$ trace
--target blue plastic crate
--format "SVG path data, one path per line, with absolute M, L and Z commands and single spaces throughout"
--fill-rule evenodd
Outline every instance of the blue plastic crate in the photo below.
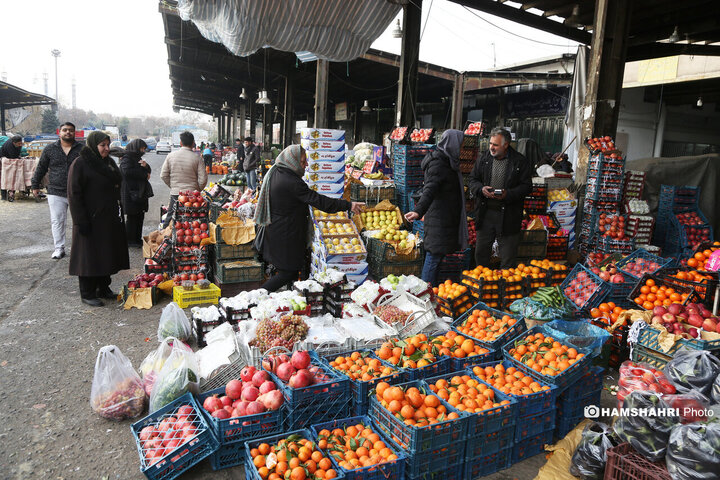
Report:
M 552 443 L 554 433 L 554 429 L 551 429 L 529 438 L 515 444 L 512 450 L 511 465 L 544 452 L 544 445 Z
M 514 445 L 515 425 L 511 424 L 497 431 L 469 438 L 466 443 L 465 458 L 466 462 L 474 462 L 479 459 L 489 456 L 505 449 L 510 448 Z
M 246 480 L 262 480 L 253 462 L 250 452 L 261 444 L 266 443 L 271 446 L 275 445 L 280 441 L 295 435 L 310 440 L 314 439 L 312 432 L 308 429 L 298 429 L 276 435 L 249 440 L 244 443 L 245 447 L 245 463 L 244 467 Z M 328 453 L 318 447 L 316 447 L 325 457 L 330 457 Z M 344 479 L 344 477 L 339 471 L 337 478 Z
M 232 418 L 222 420 L 214 417 L 203 408 L 202 412 L 211 428 L 218 441 L 223 445 L 260 436 L 267 436 L 275 433 L 279 433 L 282 429 L 282 410 L 269 411 L 258 414 Z M 219 388 L 206 392 L 198 396 L 198 402 L 201 406 L 206 398 L 218 394 L 221 396 L 225 394 L 225 387 L 219 387 Z
M 209 457 L 211 466 L 214 471 L 220 470 L 241 465 L 245 462 L 245 446 L 243 441 L 239 441 L 237 442 L 225 445 L 221 445 L 219 449 Z
M 312 425 L 351 416 L 351 408 L 355 403 L 349 395 L 345 396 L 339 396 L 328 398 L 319 395 L 315 401 L 294 407 L 286 405 L 283 424 L 285 430 L 294 430 L 308 427 Z
M 610 291 L 608 284 L 604 282 L 596 275 L 582 264 L 578 263 L 563 281 L 560 287 L 562 293 L 570 303 L 580 310 L 590 309 L 602 303 Z M 581 301 L 577 302 L 570 299 L 570 293 L 576 292 L 583 293 L 587 291 L 587 285 L 580 285 L 576 287 L 571 287 L 571 283 L 577 276 L 585 275 L 595 283 L 596 287 L 591 290 L 591 295 L 585 300 L 577 299 Z
M 415 157 L 408 160 L 393 163 L 393 175 L 424 175 L 421 166 L 422 158 Z
M 463 358 L 451 357 L 450 371 L 455 372 L 466 369 L 470 366 L 490 361 L 497 358 L 497 351 L 490 349 L 487 353 L 483 354 L 470 356 Z M 486 346 L 478 343 L 481 346 L 487 348 Z
M 331 379 L 330 381 L 301 388 L 292 388 L 282 381 L 274 374 L 270 372 L 271 378 L 279 387 L 283 394 L 286 404 L 292 408 L 306 404 L 310 404 L 316 401 L 320 396 L 326 400 L 334 399 L 340 397 L 350 398 L 350 383 L 349 378 L 326 366 L 320 359 L 315 351 L 308 351 L 311 358 L 311 365 L 320 367 Z
M 140 470 L 149 480 L 169 480 L 174 479 L 201 461 L 209 456 L 219 448 L 219 443 L 215 437 L 201 412 L 201 407 L 189 392 L 181 397 L 131 425 L 131 430 L 133 434 L 140 459 Z M 183 405 L 188 405 L 192 407 L 194 412 L 187 420 L 197 428 L 197 434 L 189 441 L 177 447 L 165 455 L 157 462 L 151 465 L 147 461 L 143 453 L 143 443 L 139 437 L 139 433 L 144 427 L 158 424 L 162 419 L 170 417 Z
M 471 339 L 476 342 L 490 349 L 499 351 L 500 347 L 506 343 L 510 339 L 527 330 L 527 327 L 523 317 L 515 314 L 508 313 L 489 307 L 484 302 L 479 302 L 471 308 L 456 320 L 452 324 L 451 328 L 459 334 Z M 463 333 L 456 328 L 462 326 L 470 315 L 474 310 L 485 310 L 492 314 L 494 317 L 507 315 L 518 320 L 516 323 L 501 336 L 492 342 L 485 342 Z
M 602 389 L 597 389 L 589 393 L 575 399 L 567 398 L 562 402 L 558 402 L 556 421 L 556 426 L 563 418 L 583 417 L 585 406 L 595 405 L 599 406 L 601 401 Z
M 353 402 L 351 406 L 351 416 L 364 416 L 368 414 L 369 408 L 369 399 L 365 400 L 367 401 L 361 402 Z
M 383 431 L 379 431 L 381 438 L 393 451 L 402 451 L 405 456 L 405 479 L 444 479 L 443 475 L 447 472 L 452 470 L 451 466 L 463 465 L 465 458 L 465 441 L 455 442 L 447 446 L 424 452 L 411 452 L 401 447 Z
M 555 385 L 561 390 L 570 385 L 574 384 L 576 381 L 587 373 L 591 365 L 592 358 L 589 351 L 585 349 L 579 348 L 569 342 L 563 342 L 563 344 L 576 349 L 578 353 L 582 353 L 583 357 L 568 368 L 556 376 L 544 375 L 538 372 L 519 361 L 509 354 L 509 350 L 514 347 L 514 343 L 531 334 L 544 331 L 541 325 L 527 331 L 526 334 L 517 337 L 506 344 L 502 349 L 504 358 L 509 361 L 517 368 L 521 370 L 543 384 L 551 384 Z
M 420 220 L 417 220 L 413 222 L 413 226 L 412 230 L 414 234 L 418 236 L 422 239 L 424 238 L 424 222 Z
M 652 271 L 644 272 L 647 273 L 655 273 L 660 270 L 668 267 L 672 260 L 654 255 L 648 252 L 644 249 L 641 248 L 636 250 L 626 257 L 616 263 L 616 267 L 625 275 L 631 278 L 636 282 L 641 278 L 623 270 L 623 267 L 638 258 L 654 261 L 654 262 L 658 263 L 659 267 Z M 626 294 L 630 294 L 629 290 Z M 630 290 L 632 290 L 631 286 Z
M 537 435 L 547 430 L 554 430 L 555 426 L 556 413 L 556 409 L 554 408 L 548 411 L 539 413 L 532 416 L 522 418 L 517 420 L 516 424 L 514 437 L 516 443 Z
M 398 445 L 407 450 L 412 454 L 431 451 L 446 448 L 459 442 L 464 442 L 466 438 L 467 423 L 468 417 L 462 415 L 457 419 L 448 419 L 435 424 L 422 427 L 407 425 L 382 406 L 375 397 L 371 397 L 369 415 L 375 424 L 384 431 L 387 437 L 398 439 Z M 422 382 L 410 382 L 402 385 L 402 387 L 416 387 L 422 392 L 433 394 Z M 441 400 L 448 412 L 461 413 Z
M 537 381 L 540 385 L 549 387 L 550 389 L 531 394 L 518 396 L 511 395 L 517 402 L 517 411 L 516 418 L 531 416 L 552 409 L 555 404 L 558 388 L 554 385 L 541 381 Z M 478 365 L 480 367 L 494 366 L 501 362 L 505 368 L 513 367 L 517 368 L 513 363 L 506 360 L 499 362 L 491 362 Z M 478 380 L 489 385 L 481 379 Z
M 475 480 L 480 478 L 510 467 L 513 447 L 511 446 L 494 453 L 466 462 L 464 477 L 467 480 Z
M 406 161 L 413 158 L 421 160 L 429 153 L 436 149 L 436 145 L 428 144 L 405 145 L 405 144 L 394 143 L 391 149 L 392 158 L 394 163 Z
M 467 419 L 467 436 L 470 437 L 496 432 L 506 427 L 511 425 L 515 422 L 517 402 L 513 397 L 504 394 L 493 387 L 488 387 L 494 392 L 496 404 L 507 400 L 511 403 L 489 409 L 477 414 L 463 411 L 459 414 Z M 425 383 L 428 387 L 440 379 L 448 380 L 455 376 L 467 375 L 477 380 L 471 371 L 462 370 L 426 379 Z
M 605 368 L 598 366 L 594 366 L 583 376 L 574 383 L 570 385 L 558 395 L 557 400 L 560 404 L 561 403 L 568 399 L 579 398 L 597 390 L 602 389 L 603 385 L 603 376 L 605 372 Z
M 336 458 L 330 455 L 330 458 L 337 471 L 342 473 L 346 480 L 403 480 L 405 473 L 406 464 L 404 451 L 393 443 L 387 441 L 383 438 L 386 444 L 398 458 L 395 460 L 372 466 L 348 470 L 340 466 Z M 332 430 L 338 428 L 343 428 L 349 425 L 355 425 L 360 423 L 371 429 L 382 437 L 382 433 L 373 427 L 372 420 L 367 416 L 355 416 L 315 425 L 314 424 L 311 428 L 315 441 L 319 440 L 319 432 L 325 429 Z
M 411 368 L 405 369 L 408 381 L 414 381 L 445 374 L 450 370 L 451 364 L 450 357 L 446 357 L 442 356 L 436 361 L 426 366 L 418 368 Z
M 441 468 L 437 470 L 425 473 L 422 473 L 416 476 L 409 475 L 406 473 L 405 480 L 464 480 L 465 466 L 462 462 L 454 465 L 451 465 L 447 463 Z

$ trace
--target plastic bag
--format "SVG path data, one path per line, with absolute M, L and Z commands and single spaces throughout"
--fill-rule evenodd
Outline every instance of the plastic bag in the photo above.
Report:
M 709 398 L 697 391 L 689 391 L 691 392 L 673 395 L 666 395 L 662 398 L 673 408 L 678 409 L 682 424 L 693 423 L 707 420 L 707 415 L 711 402 Z
M 621 415 L 615 422 L 613 428 L 620 441 L 629 443 L 633 448 L 652 462 L 659 461 L 665 456 L 669 437 L 673 427 L 679 423 L 679 417 L 667 414 L 671 412 L 669 405 L 657 393 L 637 390 L 630 393 L 623 402 L 623 409 L 639 409 L 652 410 L 658 414 L 644 415 Z M 660 410 L 664 410 L 665 415 L 659 415 Z
M 558 319 L 571 319 L 574 314 L 571 310 L 560 309 L 547 306 L 528 297 L 523 298 L 515 301 L 509 306 L 510 311 L 521 315 L 532 320 L 547 321 Z
M 173 342 L 172 351 L 163 366 L 153 387 L 150 399 L 150 411 L 153 412 L 159 409 L 188 392 L 199 393 L 198 376 L 199 368 L 193 351 L 186 345 L 181 342 Z
M 165 362 L 172 352 L 172 345 L 177 340 L 173 337 L 168 337 L 162 341 L 156 350 L 147 355 L 147 356 L 140 365 L 139 371 L 142 378 L 144 388 L 147 395 L 151 396 L 152 388 Z
M 570 469 L 570 473 L 574 476 L 587 480 L 601 480 L 604 476 L 604 472 L 607 461 L 607 449 L 617 445 L 617 439 L 613 430 L 607 424 L 595 422 L 586 427 L 582 433 L 582 437 L 572 457 Z
M 172 337 L 182 341 L 186 341 L 190 339 L 192 334 L 191 324 L 184 311 L 174 302 L 170 302 L 162 311 L 158 329 L 158 341 L 162 342 L 165 338 Z
M 704 395 L 710 395 L 712 388 L 713 381 L 717 378 L 720 373 L 720 361 L 708 351 L 702 350 L 679 350 L 674 356 L 666 365 L 664 369 L 665 374 L 680 393 L 686 393 L 693 390 L 698 391 Z
M 718 404 L 720 404 L 720 375 L 718 375 L 714 381 L 711 387 L 711 397 L 714 402 Z
M 662 372 L 645 363 L 637 363 L 627 360 L 619 367 L 619 389 L 617 393 L 618 408 L 622 407 L 625 397 L 635 390 L 652 391 L 663 394 L 672 394 L 676 393 L 676 389 L 665 376 Z
M 666 464 L 669 472 L 673 479 L 694 479 L 701 480 L 718 479 L 720 470 L 720 424 L 714 423 L 705 424 L 695 423 L 696 424 L 681 425 L 674 427 L 670 435 L 667 451 Z
M 136 417 L 142 414 L 145 406 L 146 396 L 140 377 L 133 368 L 131 363 L 115 345 L 109 345 L 100 349 L 96 361 L 90 401 L 93 410 L 102 417 L 113 420 L 122 420 Z
M 588 350 L 591 357 L 600 355 L 603 345 L 612 336 L 607 331 L 584 321 L 575 321 L 555 320 L 544 325 L 543 329 L 547 332 L 546 335 L 550 335 L 558 341 L 561 342 L 567 341 L 576 347 Z

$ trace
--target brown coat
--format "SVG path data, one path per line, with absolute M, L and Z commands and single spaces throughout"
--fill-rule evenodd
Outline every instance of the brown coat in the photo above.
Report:
M 68 199 L 70 212 L 73 220 L 72 246 L 70 258 L 69 274 L 79 276 L 104 276 L 114 274 L 129 267 L 129 260 L 125 229 L 120 206 L 121 175 L 113 159 L 101 160 L 87 147 L 83 147 L 79 156 L 71 165 L 68 176 Z M 89 229 L 85 234 L 79 233 L 81 229 Z

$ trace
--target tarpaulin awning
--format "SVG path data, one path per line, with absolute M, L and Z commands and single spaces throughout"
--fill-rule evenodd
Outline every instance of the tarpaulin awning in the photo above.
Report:
M 321 59 L 338 62 L 350 61 L 364 54 L 400 11 L 400 5 L 378 0 L 286 0 L 279 9 L 277 0 L 179 0 L 177 6 L 178 13 L 183 20 L 193 22 L 203 37 L 211 41 L 222 44 L 232 53 L 239 56 L 247 56 L 264 47 L 290 52 L 309 52 Z

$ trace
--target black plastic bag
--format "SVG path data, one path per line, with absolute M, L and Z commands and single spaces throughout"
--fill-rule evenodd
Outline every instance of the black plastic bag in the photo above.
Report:
M 702 350 L 679 350 L 667 364 L 664 370 L 664 373 L 677 389 L 678 393 L 686 393 L 693 390 L 698 391 L 704 395 L 710 395 L 713 382 L 720 373 L 720 361 L 708 351 Z
M 718 375 L 714 381 L 711 387 L 711 397 L 714 402 L 720 404 L 720 375 Z
M 695 423 L 694 424 L 680 425 L 673 428 L 669 440 L 666 459 L 668 470 L 673 479 L 704 480 L 716 479 L 720 478 L 720 423 Z
M 655 392 L 636 390 L 624 398 L 623 409 L 632 409 L 645 410 L 645 412 L 631 412 L 621 411 L 622 415 L 614 423 L 614 430 L 620 441 L 629 443 L 633 448 L 652 462 L 661 460 L 665 455 L 668 441 L 672 428 L 681 422 L 677 415 L 670 415 L 671 411 L 667 403 Z
M 581 478 L 585 480 L 603 480 L 605 467 L 607 461 L 607 449 L 617 445 L 617 439 L 614 432 L 611 427 L 603 423 L 594 422 L 586 427 L 582 434 L 582 438 L 575 451 L 572 457 L 570 472 L 573 476 Z

